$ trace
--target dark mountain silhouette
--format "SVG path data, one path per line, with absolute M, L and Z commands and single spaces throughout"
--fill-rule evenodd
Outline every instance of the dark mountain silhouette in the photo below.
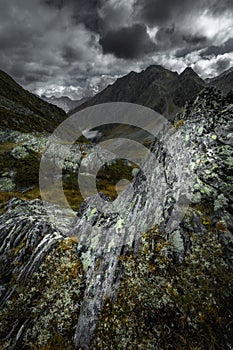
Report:
M 36 131 L 47 131 L 52 132 L 67 116 L 63 110 L 55 106 L 44 101 L 26 90 L 13 80 L 8 74 L 1 70 L 0 71 L 0 128 L 6 129 L 7 128 L 15 130 L 20 130 L 25 132 Z
M 149 107 L 164 115 L 169 118 L 173 117 L 185 103 L 187 101 L 191 100 L 205 87 L 206 83 L 190 68 L 186 68 L 180 75 L 176 72 L 170 71 L 158 65 L 154 65 L 139 73 L 131 72 L 121 78 L 117 79 L 115 83 L 109 86 L 89 100 L 71 111 L 70 114 L 90 106 L 102 103 L 111 102 L 128 102 L 135 103 Z
M 221 90 L 226 94 L 233 88 L 233 70 L 232 68 L 215 78 L 203 80 L 192 68 L 188 67 L 180 74 L 166 69 L 158 65 L 153 65 L 139 73 L 133 71 L 126 75 L 116 80 L 113 84 L 108 86 L 102 91 L 84 103 L 70 111 L 69 114 L 72 114 L 87 107 L 108 102 L 127 102 L 136 103 L 151 108 L 167 117 L 168 119 L 172 119 L 177 112 L 184 106 L 186 102 L 192 101 L 202 89 L 209 86 L 213 86 Z

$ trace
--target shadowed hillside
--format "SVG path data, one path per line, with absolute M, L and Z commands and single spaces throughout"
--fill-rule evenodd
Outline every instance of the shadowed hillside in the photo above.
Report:
M 52 132 L 66 117 L 66 113 L 61 109 L 42 100 L 24 89 L 18 84 L 6 73 L 0 70 L 0 128 L 4 129 L 9 128 L 7 129 L 19 130 L 24 132 L 37 131 L 45 131 Z

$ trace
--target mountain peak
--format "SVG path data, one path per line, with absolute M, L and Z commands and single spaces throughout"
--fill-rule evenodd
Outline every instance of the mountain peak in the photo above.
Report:
M 185 102 L 193 99 L 203 88 L 203 80 L 190 68 L 186 69 L 182 76 L 159 65 L 152 65 L 139 73 L 132 72 L 120 78 L 114 83 L 103 90 L 88 101 L 72 111 L 71 114 L 84 108 L 94 105 L 109 102 L 125 102 L 136 103 L 153 109 L 171 119 L 185 103 Z
M 145 69 L 148 70 L 155 69 L 160 70 L 165 70 L 165 68 L 160 65 L 151 65 Z
M 182 73 L 181 72 L 180 76 L 189 75 L 198 76 L 198 74 L 189 66 L 187 67 L 186 67 Z
M 173 72 L 160 65 L 151 65 L 145 69 L 144 72 L 153 71 L 162 72 L 160 73 L 164 72 L 168 72 L 173 73 Z

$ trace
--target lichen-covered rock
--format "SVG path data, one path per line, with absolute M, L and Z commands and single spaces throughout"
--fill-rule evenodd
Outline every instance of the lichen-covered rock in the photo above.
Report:
M 130 250 L 137 251 L 139 237 L 136 233 L 144 231 L 144 227 L 148 227 L 148 219 L 151 226 L 157 225 L 161 236 L 171 243 L 172 253 L 178 262 L 182 263 L 191 245 L 190 234 L 203 235 L 211 229 L 221 243 L 224 251 L 224 256 L 228 264 L 232 266 L 232 188 L 231 167 L 232 145 L 230 132 L 232 123 L 233 107 L 229 100 L 222 98 L 221 93 L 213 89 L 205 89 L 192 104 L 187 105 L 183 112 L 175 121 L 175 131 L 169 131 L 153 144 L 152 151 L 156 158 L 149 157 L 142 171 L 137 174 L 131 188 L 114 202 L 115 212 L 108 213 L 108 202 L 100 211 L 95 206 L 95 198 L 90 198 L 79 213 L 78 218 L 72 233 L 78 235 L 80 253 L 86 270 L 87 286 L 76 331 L 75 341 L 77 346 L 88 347 L 100 313 L 106 297 L 111 299 L 115 298 L 118 284 L 122 269 L 118 260 L 118 256 Z M 183 195 L 187 197 L 192 205 L 202 206 L 203 221 L 196 214 L 192 220 L 185 217 L 179 224 L 179 213 L 176 209 L 176 203 L 179 198 L 180 190 L 184 183 L 188 183 Z M 183 163 L 188 165 L 186 169 L 179 166 Z M 169 225 L 172 216 L 174 225 Z M 207 215 L 206 209 L 210 210 Z M 176 215 L 178 221 L 176 225 Z
M 105 201 L 101 209 L 96 206 L 96 197 L 92 196 L 82 203 L 75 222 L 63 209 L 49 205 L 45 208 L 39 200 L 28 203 L 16 200 L 10 202 L 6 211 L 0 219 L 0 230 L 2 277 L 3 334 L 3 347 L 32 349 L 35 341 L 39 350 L 48 345 L 55 349 L 59 338 L 64 349 L 165 349 L 231 349 L 232 314 L 231 313 L 233 251 L 232 229 L 233 225 L 232 210 L 232 129 L 233 103 L 230 97 L 224 98 L 215 89 L 206 89 L 178 115 L 174 123 L 174 129 L 169 129 L 152 145 L 151 154 L 140 171 L 136 172 L 133 182 L 112 204 L 108 198 L 102 197 Z M 58 294 L 68 300 L 67 311 L 73 321 L 69 323 L 65 315 L 65 310 L 54 296 L 64 268 L 75 265 L 75 260 L 82 277 L 72 276 L 67 287 L 62 280 L 61 286 L 70 290 L 77 288 L 78 296 L 73 298 L 69 293 Z M 23 320 L 13 312 L 14 305 L 19 311 L 26 299 L 26 314 L 31 307 L 34 313 L 32 319 L 26 316 Z M 61 246 L 71 239 L 64 236 L 74 237 L 78 244 L 67 249 L 68 258 L 61 251 Z M 53 264 L 58 264 L 59 258 L 61 262 L 53 286 L 49 277 L 53 272 Z M 39 293 L 37 287 L 44 275 L 48 282 L 48 288 Z M 179 200 L 182 194 L 189 202 L 189 207 L 183 213 Z M 23 288 L 23 280 L 26 288 L 16 302 L 17 288 Z M 45 307 L 49 304 L 51 295 L 51 311 L 45 316 Z M 54 315 L 64 316 L 64 327 Z M 31 290 L 33 282 L 36 286 L 36 292 Z M 72 344 L 67 340 L 67 336 L 74 339 Z M 61 146 L 61 160 L 65 154 Z M 55 331 L 50 330 L 50 321 Z M 39 333 L 38 324 L 43 331 Z M 44 330 L 48 325 L 48 333 Z
M 65 335 L 75 325 L 84 284 L 82 264 L 77 255 L 76 247 L 77 242 L 67 239 L 65 235 L 70 228 L 73 219 L 68 212 L 52 205 L 45 208 L 40 200 L 35 200 L 30 202 L 14 199 L 9 202 L 4 214 L 0 217 L 0 256 L 1 266 L 0 273 L 1 295 L 1 339 L 5 339 L 3 343 L 3 349 L 10 349 L 19 348 L 21 343 L 28 344 L 37 342 L 39 346 L 45 345 L 55 334 Z M 59 232 L 56 226 L 59 222 Z
M 226 263 L 224 258 L 224 254 L 216 236 L 210 227 L 204 234 L 190 234 L 191 245 L 181 265 L 174 260 L 172 242 L 171 243 L 162 238 L 157 228 L 152 229 L 143 235 L 140 248 L 136 257 L 131 254 L 121 258 L 124 268 L 124 275 L 115 301 L 106 300 L 97 328 L 91 349 L 117 349 L 121 350 L 148 349 L 198 349 L 202 350 L 216 348 L 231 349 L 232 328 L 231 324 L 232 320 L 231 307 L 232 301 L 233 275 L 232 271 Z M 203 219 L 203 215 L 198 209 L 190 208 L 188 215 L 198 214 L 199 221 Z
M 46 147 L 49 137 L 49 133 L 25 133 L 18 131 L 8 129 L 0 131 L 0 190 L 1 210 L 9 199 L 16 197 L 26 199 L 30 199 L 39 198 L 40 194 L 39 187 L 39 170 L 42 152 Z M 77 210 L 82 199 L 77 186 L 77 180 L 78 172 L 81 160 L 90 150 L 90 145 L 85 143 L 77 143 L 71 147 L 69 154 L 64 158 L 64 153 L 66 149 L 65 145 L 61 145 L 57 151 L 57 158 L 52 153 L 48 160 L 54 163 L 55 167 L 63 168 L 63 180 L 66 194 L 73 209 Z M 77 200 L 78 194 L 80 198 Z
M 12 287 L 11 295 L 7 299 L 6 305 L 0 317 L 1 331 L 1 337 L 4 337 L 3 349 L 26 348 L 31 348 L 33 344 L 37 344 L 37 347 L 41 349 L 47 346 L 54 344 L 54 339 L 58 338 L 60 343 L 58 349 L 62 345 L 63 350 L 72 347 L 72 343 L 73 329 L 77 321 L 81 302 L 85 285 L 84 275 L 81 262 L 77 255 L 76 246 L 76 242 L 67 238 L 55 245 L 46 252 L 46 256 L 36 272 L 32 273 L 29 278 L 23 281 L 15 276 L 11 279 Z M 22 247 L 17 249 L 24 249 Z
M 13 176 L 13 174 L 11 173 L 6 174 L 9 176 L 4 175 L 1 179 L 0 177 L 0 191 L 12 191 L 15 187 L 15 185 L 12 178 Z

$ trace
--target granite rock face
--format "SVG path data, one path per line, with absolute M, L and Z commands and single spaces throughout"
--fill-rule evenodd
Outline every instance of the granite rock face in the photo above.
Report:
M 26 284 L 50 270 L 51 253 L 63 243 L 78 276 L 70 272 L 68 282 L 66 300 L 72 306 L 76 301 L 75 316 L 68 304 L 68 316 L 74 321 L 70 324 L 65 323 L 65 331 L 61 330 L 54 319 L 56 332 L 46 333 L 44 328 L 41 330 L 39 348 L 46 344 L 54 344 L 54 338 L 62 336 L 63 349 L 114 348 L 114 340 L 104 335 L 104 329 L 108 330 L 102 315 L 112 324 L 112 333 L 118 326 L 118 322 L 113 327 L 112 320 L 127 311 L 115 309 L 110 317 L 106 313 L 106 302 L 117 300 L 118 289 L 123 297 L 121 286 L 130 278 L 129 293 L 130 298 L 130 288 L 136 283 L 138 274 L 136 260 L 131 260 L 128 265 L 121 261 L 128 256 L 137 259 L 138 252 L 148 266 L 139 261 L 138 268 L 143 267 L 142 282 L 145 275 L 149 282 L 151 278 L 155 264 L 159 264 L 159 269 L 164 271 L 159 299 L 162 305 L 167 296 L 165 289 L 171 277 L 166 261 L 170 259 L 194 282 L 196 295 L 203 294 L 195 280 L 199 278 L 193 264 L 199 259 L 203 268 L 202 277 L 209 274 L 216 284 L 214 273 L 210 268 L 212 263 L 211 244 L 208 252 L 208 242 L 214 241 L 214 254 L 224 254 L 221 263 L 221 276 L 230 276 L 233 265 L 232 256 L 233 251 L 232 182 L 232 128 L 233 102 L 231 93 L 226 98 L 213 88 L 202 90 L 193 103 L 187 104 L 183 111 L 176 117 L 173 128 L 165 127 L 159 139 L 154 141 L 151 152 L 142 169 L 136 173 L 132 184 L 111 204 L 107 198 L 105 204 L 101 209 L 96 206 L 96 198 L 92 197 L 83 202 L 75 220 L 69 216 L 69 212 L 49 204 L 45 208 L 39 200 L 31 202 L 12 200 L 1 217 L 0 225 L 1 259 L 2 266 L 1 285 L 3 319 L 2 345 L 4 349 L 27 348 L 34 339 L 30 334 L 39 334 L 34 328 L 38 320 L 37 308 L 33 317 L 29 317 L 27 311 L 22 319 L 12 311 L 12 305 L 19 308 L 15 295 L 23 280 Z M 149 344 L 137 346 L 133 330 L 129 330 L 129 340 L 120 327 L 119 342 L 119 349 L 136 348 L 146 349 L 152 348 L 157 349 L 158 337 L 164 338 L 159 330 Z M 219 344 L 224 349 L 231 349 L 229 324 L 233 324 L 230 313 L 223 316 L 227 318 L 225 332 Z M 148 293 L 142 295 L 140 304 L 148 307 L 153 299 L 154 292 L 148 287 Z M 36 292 L 31 299 L 26 296 L 28 308 L 35 307 L 35 299 L 43 302 Z M 223 292 L 220 299 L 213 300 L 213 304 L 228 300 L 231 289 L 230 283 L 227 293 Z M 148 241 L 144 234 L 152 228 L 156 233 L 156 241 Z M 192 329 L 198 334 L 198 328 L 203 320 L 199 317 Z M 63 261 L 64 257 L 59 250 L 54 252 L 54 256 Z M 77 286 L 77 298 L 72 298 L 74 286 Z M 42 294 L 48 304 L 47 295 L 41 287 Z M 51 298 L 51 309 L 58 301 Z M 30 290 L 30 286 L 21 293 L 28 294 Z M 64 310 L 59 310 L 58 317 L 62 317 Z M 176 294 L 172 292 L 176 297 L 180 292 L 178 284 Z M 164 305 L 169 309 L 170 298 Z M 205 255 L 201 254 L 205 242 Z M 158 239 L 163 248 L 158 249 Z M 174 279 L 172 283 L 175 287 L 178 282 Z M 215 290 L 222 289 L 217 283 Z M 70 259 L 66 265 L 65 270 L 70 265 Z M 159 349 L 167 348 L 163 343 Z M 77 260 L 74 264 L 74 250 Z M 183 323 L 186 316 L 181 314 Z M 7 317 L 11 320 L 10 324 L 6 322 Z M 46 322 L 43 317 L 39 322 Z M 64 291 L 59 295 L 62 299 Z M 209 292 L 215 296 L 215 291 Z M 166 316 L 166 307 L 163 311 Z M 181 312 L 182 306 L 177 312 Z M 153 324 L 159 321 L 153 320 Z

